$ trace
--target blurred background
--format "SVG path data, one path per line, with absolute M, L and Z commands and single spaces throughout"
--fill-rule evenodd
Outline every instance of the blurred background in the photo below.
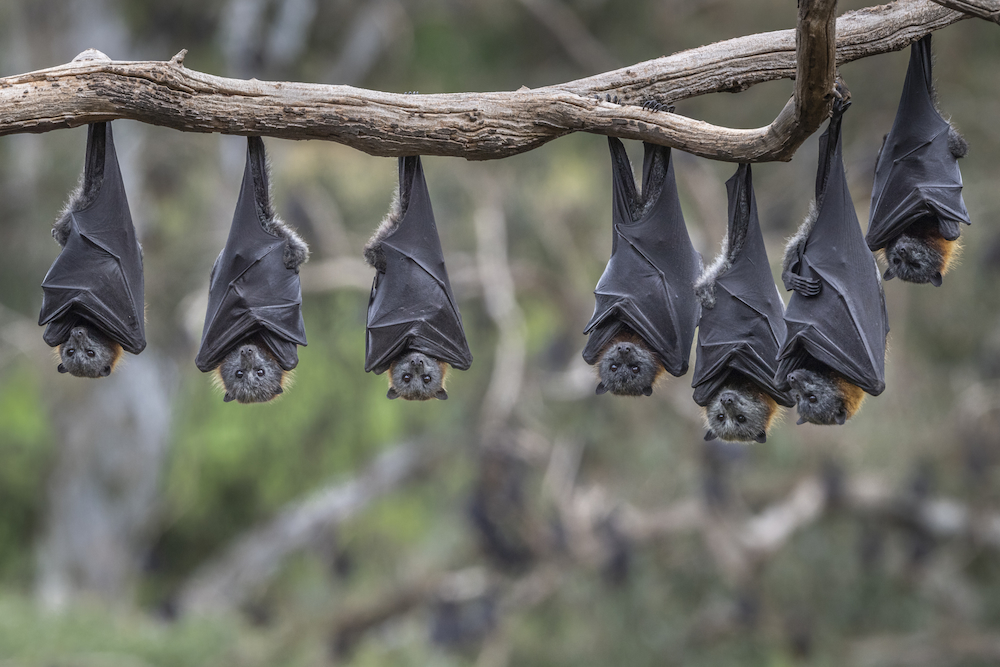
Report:
M 760 446 L 705 443 L 688 376 L 663 382 L 649 399 L 595 397 L 596 376 L 580 357 L 595 286 L 610 252 L 610 161 L 605 137 L 575 134 L 518 157 L 481 163 L 426 157 L 424 166 L 452 282 L 476 362 L 450 378 L 448 402 L 387 401 L 385 378 L 363 373 L 365 313 L 372 272 L 360 259 L 362 246 L 387 209 L 395 185 L 397 164 L 331 143 L 267 140 L 277 211 L 310 242 L 314 255 L 301 272 L 308 339 L 291 391 L 269 405 L 229 405 L 192 362 L 200 339 L 210 267 L 226 239 L 242 175 L 246 140 L 116 121 L 113 128 L 132 213 L 144 249 L 149 348 L 106 380 L 92 381 L 61 375 L 37 325 L 42 278 L 59 250 L 48 231 L 82 170 L 86 128 L 0 139 L 0 666 L 285 665 L 988 665 L 1000 660 L 1000 232 L 992 223 L 1000 214 L 1000 34 L 996 25 L 969 19 L 934 34 L 939 105 L 972 146 L 961 164 L 973 227 L 963 229 L 964 257 L 940 287 L 885 284 L 891 325 L 886 390 L 843 427 L 796 426 L 794 413 Z M 0 77 L 62 64 L 90 46 L 117 60 L 166 60 L 184 48 L 189 68 L 224 76 L 353 85 L 394 92 L 473 92 L 550 85 L 740 35 L 794 27 L 796 8 L 788 0 L 463 0 L 3 0 L 0 4 Z M 844 123 L 845 161 L 858 215 L 866 227 L 874 161 L 894 116 L 909 56 L 903 50 L 843 66 L 855 102 Z M 783 242 L 805 215 L 813 190 L 817 150 L 813 136 L 790 163 L 753 166 L 760 218 L 776 275 Z M 726 228 L 726 181 L 736 167 L 673 153 L 690 236 L 707 261 L 714 257 Z M 677 112 L 730 127 L 769 124 L 792 92 L 791 81 L 679 102 Z

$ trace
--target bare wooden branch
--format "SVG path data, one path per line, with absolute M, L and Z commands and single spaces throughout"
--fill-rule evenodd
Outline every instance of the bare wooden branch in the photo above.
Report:
M 207 613 L 235 609 L 277 572 L 287 556 L 306 547 L 319 530 L 337 525 L 412 477 L 428 463 L 427 450 L 412 444 L 403 444 L 384 452 L 363 472 L 346 482 L 333 485 L 304 500 L 291 505 L 270 522 L 247 533 L 219 558 L 201 567 L 183 587 L 178 598 L 179 609 L 183 612 Z
M 938 4 L 951 9 L 962 12 L 990 21 L 1000 24 L 1000 0 L 933 0 Z
M 229 79 L 186 69 L 178 56 L 171 62 L 82 61 L 0 79 L 0 134 L 46 131 L 123 118 L 189 131 L 336 141 L 373 155 L 394 156 L 414 154 L 455 156 L 470 159 L 496 159 L 528 151 L 571 132 L 586 132 L 650 141 L 712 159 L 757 162 L 789 159 L 804 139 L 818 128 L 828 109 L 832 71 L 829 66 L 833 0 L 802 0 L 797 31 L 784 30 L 725 41 L 557 86 L 506 92 L 418 95 L 402 95 L 342 86 Z M 899 0 L 894 3 L 848 13 L 836 21 L 837 64 L 903 48 L 917 38 L 968 17 L 928 0 Z M 678 115 L 644 110 L 638 105 L 647 100 L 674 101 L 714 92 L 744 90 L 753 84 L 795 76 L 798 101 L 790 101 L 770 126 L 753 129 L 727 129 Z M 612 93 L 627 103 L 626 107 L 594 98 Z

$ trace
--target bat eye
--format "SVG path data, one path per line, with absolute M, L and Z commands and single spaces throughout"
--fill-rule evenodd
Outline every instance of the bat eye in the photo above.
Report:
M 244 376 L 244 371 L 242 370 L 237 370 L 235 374 L 236 378 L 241 380 Z
M 422 380 L 425 385 L 431 383 L 432 379 L 430 375 L 422 375 Z
M 96 355 L 95 354 L 94 350 L 90 349 L 87 349 L 86 351 L 86 355 L 89 357 L 93 357 Z
M 746 417 L 743 415 L 738 415 L 736 419 L 737 419 L 737 422 L 742 423 L 743 423 L 746 421 Z
M 404 383 L 408 383 L 412 380 L 412 375 L 408 373 L 404 373 L 402 376 L 402 379 Z
M 717 416 L 717 420 L 720 422 L 724 422 L 725 420 L 725 416 L 723 413 L 719 413 Z
M 638 374 L 641 368 L 637 365 L 632 365 L 630 368 L 633 373 L 634 374 Z
M 617 372 L 618 368 L 619 368 L 618 364 L 613 364 L 610 366 L 610 370 L 613 372 Z
M 265 373 L 264 369 L 260 368 L 262 369 L 257 369 L 256 374 L 259 376 L 257 377 L 262 377 L 266 374 Z
M 816 403 L 818 399 L 817 398 L 814 394 L 810 394 L 807 398 L 810 403 Z
M 66 355 L 69 356 L 73 356 L 75 353 L 75 348 L 68 348 L 66 351 Z

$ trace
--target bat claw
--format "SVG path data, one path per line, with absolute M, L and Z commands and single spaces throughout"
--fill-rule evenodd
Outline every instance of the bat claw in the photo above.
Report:
M 661 102 L 651 99 L 646 101 L 641 105 L 644 110 L 657 112 L 661 111 L 671 113 L 675 111 L 675 106 L 667 102 Z

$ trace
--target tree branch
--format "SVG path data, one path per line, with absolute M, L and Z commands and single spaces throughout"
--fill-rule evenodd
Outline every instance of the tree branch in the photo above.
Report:
M 1000 24 L 1000 0 L 932 0 L 945 7 Z
M 440 155 L 492 160 L 531 150 L 568 133 L 580 131 L 654 142 L 712 159 L 749 162 L 789 160 L 802 141 L 817 129 L 827 114 L 834 73 L 831 66 L 832 15 L 836 0 L 801 0 L 796 57 L 796 31 L 788 30 L 737 38 L 557 86 L 506 92 L 421 95 L 402 95 L 342 86 L 230 79 L 183 68 L 183 52 L 169 62 L 87 60 L 0 79 L 0 134 L 47 131 L 123 117 L 185 131 L 333 140 L 377 156 Z M 925 34 L 968 17 L 927 0 L 899 0 L 891 4 L 850 12 L 837 20 L 837 64 L 903 48 Z M 714 92 L 744 90 L 753 84 L 795 76 L 797 100 L 790 101 L 770 126 L 753 129 L 728 129 L 677 115 L 644 110 L 638 105 L 649 99 L 673 101 Z M 612 92 L 630 105 L 624 107 L 594 98 Z

